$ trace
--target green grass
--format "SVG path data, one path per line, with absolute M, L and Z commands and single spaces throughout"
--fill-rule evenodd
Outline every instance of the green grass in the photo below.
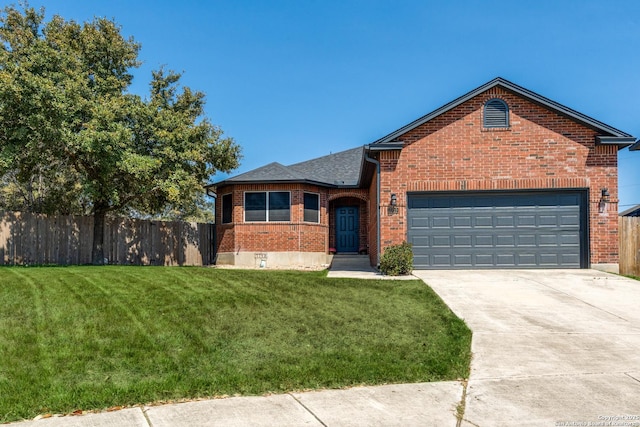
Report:
M 87 266 L 79 267 L 0 268 L 0 422 L 29 418 L 41 413 L 61 413 L 184 398 L 239 394 L 251 395 L 321 388 L 335 388 L 353 385 L 448 380 L 467 377 L 469 369 L 471 332 L 426 285 L 419 281 L 387 281 L 326 278 L 326 272 L 220 270 L 207 268 Z

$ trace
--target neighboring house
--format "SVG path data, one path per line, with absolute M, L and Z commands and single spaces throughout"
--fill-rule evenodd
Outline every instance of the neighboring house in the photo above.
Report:
M 640 205 L 637 205 L 633 207 L 619 213 L 619 216 L 640 217 Z
M 373 266 L 387 246 L 407 241 L 413 245 L 415 268 L 579 268 L 598 267 L 615 269 L 618 263 L 617 176 L 617 150 L 635 144 L 635 137 L 498 77 L 459 98 L 368 145 L 288 166 L 274 163 L 211 185 L 216 194 L 217 264 L 282 266 L 326 264 L 330 253 L 368 253 Z

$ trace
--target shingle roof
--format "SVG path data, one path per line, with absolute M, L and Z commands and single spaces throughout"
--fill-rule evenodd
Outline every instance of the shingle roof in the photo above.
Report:
M 364 150 L 362 146 L 352 149 L 291 165 L 289 169 L 294 171 L 303 176 L 307 177 L 311 180 L 328 184 L 353 186 L 358 185 L 363 160 Z
M 637 205 L 619 213 L 619 216 L 640 216 L 640 205 Z
M 364 161 L 364 148 L 362 146 L 287 166 L 275 162 L 213 184 L 215 187 L 228 184 L 251 183 L 300 182 L 311 182 L 331 186 L 358 186 Z
M 289 181 L 303 179 L 303 178 L 285 166 L 277 162 L 274 162 L 258 168 L 236 176 L 227 179 L 226 181 L 236 182 L 255 181 Z

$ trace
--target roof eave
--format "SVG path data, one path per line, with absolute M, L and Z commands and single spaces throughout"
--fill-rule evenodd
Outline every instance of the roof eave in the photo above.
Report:
M 632 151 L 636 151 L 640 150 L 640 139 L 633 144 L 629 147 L 629 150 Z
M 636 145 L 636 141 L 635 137 L 620 137 L 600 136 L 596 136 L 596 145 L 614 145 L 621 149 L 629 146 Z
M 295 180 L 227 180 L 205 186 L 205 188 L 215 188 L 233 185 L 280 184 L 307 184 L 331 188 L 358 188 L 360 184 L 346 184 L 332 183 L 310 180 L 303 180 L 297 179 Z
M 387 143 L 378 145 L 372 144 L 365 146 L 366 150 L 369 151 L 383 151 L 400 150 L 404 147 L 404 143 L 402 142 L 396 142 L 392 143 Z

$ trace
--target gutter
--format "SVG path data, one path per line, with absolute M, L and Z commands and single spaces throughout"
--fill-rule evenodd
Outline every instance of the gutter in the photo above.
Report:
M 377 227 L 376 238 L 377 236 L 376 266 L 379 267 L 380 263 L 381 239 L 380 232 L 381 228 L 380 203 L 380 162 L 373 158 L 369 157 L 368 153 L 371 147 L 367 145 L 365 148 L 365 153 L 364 159 L 376 165 L 376 203 L 377 223 Z
M 205 186 L 206 194 L 206 195 L 215 199 L 217 198 L 217 195 L 215 191 L 216 187 L 215 185 Z

